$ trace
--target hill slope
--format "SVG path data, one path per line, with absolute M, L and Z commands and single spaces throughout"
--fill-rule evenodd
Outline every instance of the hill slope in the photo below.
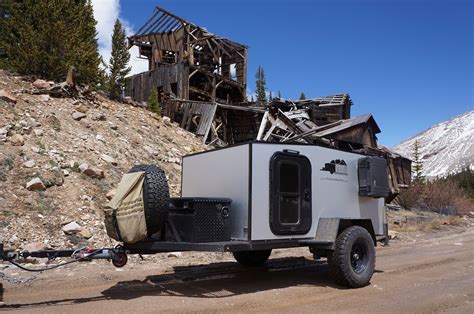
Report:
M 415 141 L 419 141 L 421 157 L 423 161 L 423 174 L 427 177 L 445 176 L 450 173 L 457 172 L 466 167 L 474 168 L 474 110 L 473 110 L 438 124 L 393 147 L 393 150 L 409 158 L 413 158 L 413 149 Z
M 115 102 L 98 95 L 95 101 L 77 100 L 70 98 L 53 98 L 48 95 L 36 95 L 32 83 L 0 71 L 0 92 L 4 91 L 17 98 L 17 102 L 0 100 L 0 238 L 9 248 L 44 247 L 52 248 L 74 246 L 81 242 L 91 245 L 110 245 L 102 221 L 102 206 L 107 202 L 106 194 L 118 184 L 123 173 L 127 172 L 135 164 L 157 164 L 165 170 L 169 178 L 171 193 L 176 196 L 179 191 L 181 155 L 203 150 L 205 146 L 192 134 L 146 110 Z M 64 225 L 73 221 L 81 227 L 67 235 L 63 230 Z

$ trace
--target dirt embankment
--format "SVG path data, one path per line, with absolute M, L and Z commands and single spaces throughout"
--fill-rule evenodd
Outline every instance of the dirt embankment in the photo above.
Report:
M 179 192 L 181 156 L 206 149 L 199 139 L 166 120 L 144 109 L 112 101 L 98 94 L 94 100 L 67 98 L 54 98 L 47 95 L 33 94 L 37 90 L 30 81 L 0 71 L 0 179 L 0 237 L 8 247 L 30 249 L 68 247 L 77 246 L 79 242 L 91 245 L 110 245 L 102 224 L 101 207 L 107 201 L 106 194 L 116 186 L 122 175 L 135 164 L 157 164 L 165 170 L 169 178 L 171 193 L 176 196 Z M 64 225 L 76 222 L 69 227 L 73 229 L 68 236 L 63 230 Z

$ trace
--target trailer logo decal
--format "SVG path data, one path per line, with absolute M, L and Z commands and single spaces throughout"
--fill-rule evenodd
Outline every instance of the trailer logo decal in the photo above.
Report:
M 346 162 L 344 160 L 336 159 L 337 160 L 333 160 L 329 163 L 325 163 L 324 167 L 319 170 L 323 171 L 327 171 L 331 173 L 332 174 L 336 173 L 337 174 L 348 175 L 347 166 Z

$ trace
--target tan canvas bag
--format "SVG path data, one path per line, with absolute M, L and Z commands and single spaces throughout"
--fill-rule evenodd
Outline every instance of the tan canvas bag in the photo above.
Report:
M 123 175 L 118 187 L 115 195 L 111 201 L 107 204 L 104 210 L 105 216 L 105 223 L 108 235 L 116 240 L 128 243 L 132 243 L 143 240 L 147 237 L 147 232 L 144 208 L 143 195 L 143 185 L 145 172 L 135 172 Z

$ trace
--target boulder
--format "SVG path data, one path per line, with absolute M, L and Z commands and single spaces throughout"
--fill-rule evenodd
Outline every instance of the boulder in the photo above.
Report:
M 74 111 L 72 114 L 72 118 L 77 121 L 78 121 L 86 117 L 86 114 L 82 113 L 83 112 Z
M 6 91 L 2 90 L 0 90 L 0 99 L 6 102 L 13 103 L 14 105 L 17 101 L 17 98 L 10 93 Z
M 105 139 L 101 134 L 97 134 L 96 136 L 96 140 L 99 141 L 103 142 L 104 143 L 105 143 Z
M 83 175 L 84 174 L 90 177 L 96 179 L 100 179 L 98 180 L 105 178 L 104 172 L 102 170 L 90 168 L 87 168 L 87 169 L 83 171 Z
M 19 134 L 15 134 L 8 140 L 10 141 L 12 145 L 17 146 L 23 146 L 25 143 L 24 137 Z
M 73 221 L 69 223 L 65 225 L 64 225 L 62 229 L 64 233 L 69 234 L 74 234 L 80 232 L 82 229 L 80 225 L 77 222 Z
M 44 191 L 46 188 L 44 184 L 40 178 L 37 177 L 31 180 L 26 184 L 26 188 L 31 191 Z
M 78 234 L 78 236 L 79 236 L 86 239 L 90 239 L 93 235 L 90 230 L 86 229 L 82 229 Z
M 40 89 L 48 89 L 50 86 L 49 82 L 41 79 L 36 79 L 32 84 L 35 88 Z
M 1 128 L 0 129 L 0 141 L 2 142 L 6 141 L 6 140 L 8 133 L 8 129 L 5 127 Z
M 117 164 L 116 158 L 115 160 L 114 158 L 110 156 L 105 154 L 101 154 L 101 159 L 115 166 L 117 166 L 118 162 Z
M 44 134 L 43 130 L 39 129 L 34 129 L 33 132 L 35 135 L 36 136 L 43 136 L 43 132 Z
M 33 160 L 29 160 L 25 162 L 24 161 L 23 166 L 26 168 L 31 168 L 35 166 L 35 161 Z
M 87 163 L 83 163 L 79 165 L 79 171 L 82 173 L 89 168 L 88 164 Z M 72 167 L 74 167 L 73 165 Z

